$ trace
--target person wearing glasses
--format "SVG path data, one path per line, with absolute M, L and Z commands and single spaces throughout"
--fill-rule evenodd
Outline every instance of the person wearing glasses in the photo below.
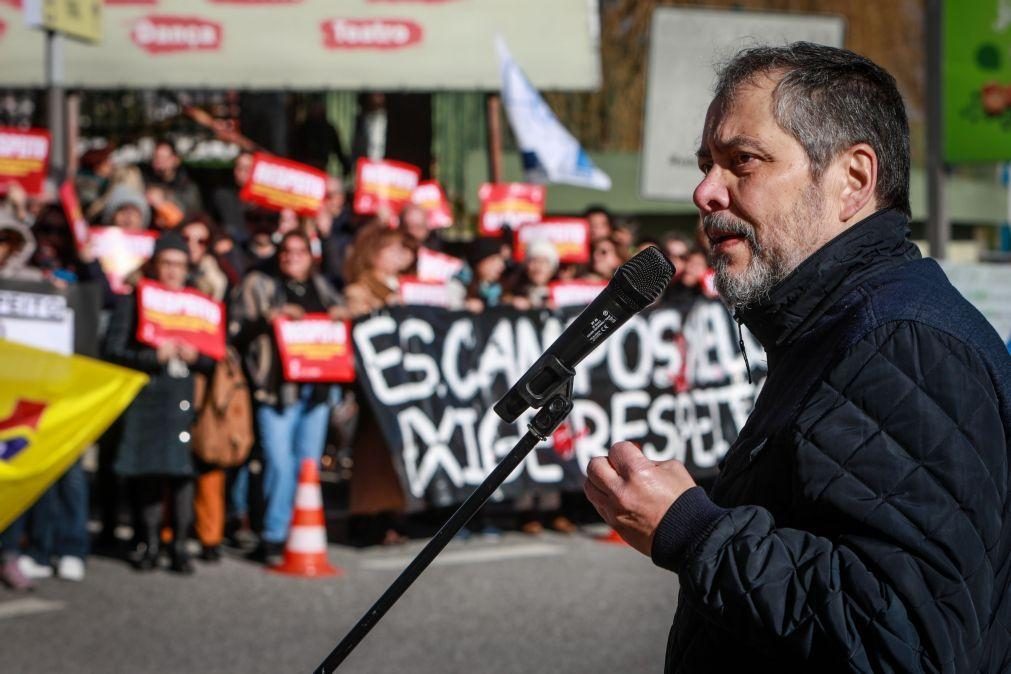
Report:
M 277 272 L 253 271 L 244 279 L 231 303 L 230 331 L 237 349 L 242 353 L 253 396 L 257 429 L 264 460 L 264 496 L 266 505 L 260 544 L 253 557 L 271 566 L 281 562 L 290 523 L 300 463 L 303 458 L 320 459 L 324 447 L 330 408 L 339 401 L 340 388 L 324 383 L 299 383 L 285 380 L 274 336 L 273 322 L 278 318 L 299 319 L 310 313 L 326 313 L 335 321 L 350 317 L 342 298 L 328 281 L 314 268 L 309 239 L 300 229 L 285 234 L 278 244 Z

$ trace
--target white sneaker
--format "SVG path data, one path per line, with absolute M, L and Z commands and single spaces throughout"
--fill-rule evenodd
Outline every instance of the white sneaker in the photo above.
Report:
M 82 558 L 74 556 L 64 556 L 60 558 L 57 569 L 57 573 L 58 577 L 64 580 L 78 582 L 83 581 L 85 576 L 85 564 Z
M 52 566 L 38 564 L 32 557 L 25 555 L 21 555 L 18 559 L 18 569 L 24 576 L 30 579 L 43 579 L 52 577 L 53 571 Z

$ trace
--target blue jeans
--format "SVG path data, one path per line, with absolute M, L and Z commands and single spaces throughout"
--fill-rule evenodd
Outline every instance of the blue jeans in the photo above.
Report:
M 329 421 L 330 403 L 320 403 L 309 406 L 312 386 L 302 386 L 299 400 L 284 408 L 262 405 L 256 409 L 256 418 L 263 452 L 264 468 L 264 486 L 265 508 L 262 537 L 266 543 L 285 543 L 291 521 L 298 475 L 302 459 L 309 458 L 318 462 L 322 455 Z M 336 386 L 331 390 L 340 393 Z
M 89 550 L 89 535 L 87 529 L 88 507 L 88 481 L 79 460 L 40 497 L 30 510 L 29 541 L 28 554 L 40 564 L 50 565 L 52 556 L 67 556 L 86 557 Z

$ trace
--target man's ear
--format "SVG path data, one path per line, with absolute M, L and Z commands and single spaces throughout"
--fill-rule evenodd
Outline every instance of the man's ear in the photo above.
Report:
M 871 211 L 876 209 L 876 190 L 878 175 L 878 159 L 875 151 L 869 144 L 859 143 L 846 150 L 837 160 L 841 168 L 843 184 L 840 194 L 839 221 L 848 222 L 858 214 L 866 215 L 868 207 Z

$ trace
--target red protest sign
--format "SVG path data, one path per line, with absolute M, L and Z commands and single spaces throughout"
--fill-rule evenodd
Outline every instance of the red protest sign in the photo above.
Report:
M 187 343 L 202 353 L 217 360 L 225 355 L 225 316 L 223 304 L 192 289 L 173 290 L 148 279 L 143 279 L 138 283 L 136 292 L 138 316 L 136 338 L 143 343 L 156 348 L 170 339 Z
M 419 206 L 427 212 L 429 228 L 436 229 L 448 227 L 453 224 L 452 212 L 444 192 L 437 181 L 425 181 L 418 184 L 411 196 L 411 202 Z
M 75 241 L 78 251 L 82 250 L 88 241 L 89 233 L 88 224 L 82 212 L 74 183 L 68 179 L 62 183 L 59 189 L 59 196 L 62 207 Z
M 289 208 L 302 215 L 314 215 L 319 211 L 326 193 L 326 174 L 310 166 L 264 153 L 256 153 L 249 180 L 245 184 L 240 193 L 240 199 L 277 211 Z
M 572 281 L 557 281 L 549 284 L 549 296 L 552 305 L 557 308 L 573 306 L 585 306 L 591 303 L 609 283 L 602 281 L 570 280 Z
M 274 333 L 282 363 L 284 380 L 296 382 L 351 382 L 356 380 L 350 336 L 350 323 L 346 321 L 334 321 L 325 313 L 306 314 L 301 320 L 279 318 L 274 321 Z
M 92 249 L 109 281 L 112 291 L 118 294 L 126 294 L 131 290 L 124 280 L 130 275 L 137 271 L 142 264 L 151 257 L 158 234 L 150 231 L 130 231 L 117 227 L 93 227 L 89 229 Z
M 400 295 L 404 305 L 418 305 L 448 308 L 451 304 L 449 287 L 444 281 L 426 281 L 413 277 L 400 277 Z
M 376 214 L 383 206 L 395 214 L 410 201 L 411 196 L 418 184 L 421 172 L 417 167 L 401 162 L 389 160 L 377 161 L 361 158 L 356 164 L 356 179 L 353 209 L 357 214 Z
M 417 275 L 419 280 L 445 282 L 455 276 L 464 266 L 464 260 L 438 252 L 426 247 L 419 247 L 417 261 Z
M 526 247 L 532 242 L 538 240 L 546 240 L 555 246 L 561 263 L 585 263 L 589 261 L 590 242 L 589 237 L 589 223 L 583 218 L 549 218 L 539 222 L 524 225 L 514 233 L 514 260 L 521 261 L 525 260 Z
M 527 223 L 540 221 L 544 212 L 546 190 L 544 186 L 524 183 L 484 183 L 478 192 L 481 203 L 479 222 L 479 236 L 498 236 L 503 226 L 516 229 Z
M 23 130 L 5 127 L 0 127 L 0 186 L 5 186 L 12 182 L 17 182 L 31 195 L 42 194 L 43 184 L 46 175 L 50 148 L 50 133 L 42 129 Z

